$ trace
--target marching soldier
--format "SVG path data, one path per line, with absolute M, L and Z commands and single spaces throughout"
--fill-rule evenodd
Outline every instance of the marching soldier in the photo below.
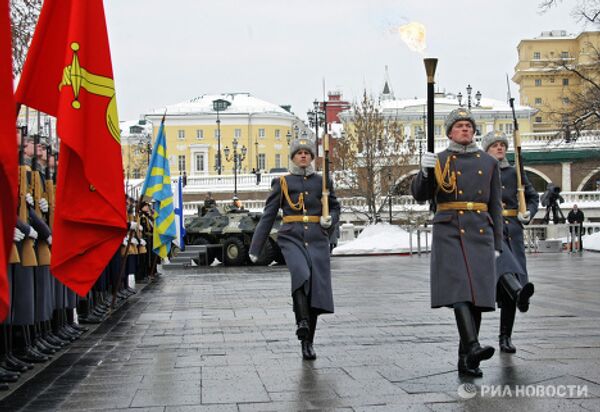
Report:
M 277 242 L 282 252 L 291 275 L 291 288 L 297 327 L 296 334 L 301 343 L 303 360 L 317 359 L 313 344 L 318 314 L 334 312 L 331 280 L 328 230 L 339 221 L 340 206 L 330 185 L 329 197 L 330 216 L 326 217 L 322 216 L 322 177 L 316 174 L 311 163 L 315 156 L 315 148 L 313 143 L 306 139 L 297 139 L 290 145 L 290 174 L 273 179 L 271 193 L 266 202 L 263 214 L 256 228 L 251 244 L 249 253 L 252 261 L 257 262 L 279 210 L 283 210 L 283 223 L 278 232 Z
M 511 338 L 517 306 L 521 312 L 526 312 L 529 307 L 529 298 L 534 294 L 534 285 L 528 282 L 528 277 L 523 236 L 523 225 L 528 224 L 532 217 L 537 213 L 539 202 L 539 195 L 524 175 L 524 188 L 527 211 L 523 213 L 518 213 L 517 182 L 517 176 L 515 168 L 509 164 L 506 155 L 509 144 L 506 134 L 500 132 L 490 132 L 483 137 L 482 144 L 482 149 L 497 159 L 501 170 L 503 216 L 504 220 L 503 239 L 503 252 L 496 262 L 498 279 L 497 284 L 497 303 L 501 310 L 500 317 L 500 323 L 499 346 L 501 351 L 507 353 L 515 353 L 517 348 L 512 344 Z
M 473 139 L 476 128 L 475 120 L 468 110 L 460 108 L 451 112 L 445 121 L 445 131 L 450 140 L 448 148 L 439 154 L 427 152 L 422 159 L 422 168 L 412 182 L 412 194 L 417 201 L 433 200 L 437 207 L 433 220 L 433 233 L 431 255 L 431 308 L 448 307 L 453 308 L 460 337 L 458 363 L 458 374 L 483 376 L 478 363 L 493 357 L 494 347 L 480 345 L 478 337 L 482 311 L 494 311 L 496 286 L 495 261 L 502 248 L 502 216 L 500 175 L 498 165 L 495 159 L 479 149 Z

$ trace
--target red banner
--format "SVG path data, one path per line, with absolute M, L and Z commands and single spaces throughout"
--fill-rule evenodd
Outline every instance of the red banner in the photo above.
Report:
M 16 94 L 17 101 L 57 117 L 57 134 L 61 140 L 56 191 L 56 206 L 53 238 L 51 272 L 64 284 L 82 296 L 88 292 L 118 248 L 126 232 L 126 213 L 119 127 L 111 60 L 102 0 L 45 0 Z
M 13 237 L 17 214 L 18 166 L 18 156 L 16 140 L 15 107 L 13 92 L 11 37 L 9 14 L 9 0 L 0 0 L 0 185 L 2 192 L 0 199 L 0 227 L 2 231 L 0 250 L 0 322 L 4 320 L 8 312 L 9 304 L 9 288 L 7 276 L 8 258 L 13 242 Z

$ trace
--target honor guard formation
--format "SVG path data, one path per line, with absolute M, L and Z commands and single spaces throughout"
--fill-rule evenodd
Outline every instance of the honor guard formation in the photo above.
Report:
M 59 161 L 58 151 L 53 150 L 50 137 L 42 137 L 38 134 L 29 137 L 26 126 L 18 130 L 19 160 L 19 198 L 17 226 L 14 230 L 14 243 L 8 266 L 10 305 L 7 316 L 2 325 L 2 348 L 0 368 L 0 388 L 9 389 L 8 383 L 15 382 L 36 364 L 47 362 L 88 330 L 83 324 L 98 324 L 108 317 L 112 310 L 137 291 L 128 285 L 129 275 L 134 275 L 136 283 L 146 283 L 155 277 L 156 260 L 151 260 L 153 225 L 151 205 L 147 201 L 136 205 L 133 198 L 126 197 L 129 225 L 129 231 L 123 242 L 90 291 L 82 298 L 54 277 L 50 269 L 50 262 L 52 250 L 52 230 L 55 210 L 54 189 Z

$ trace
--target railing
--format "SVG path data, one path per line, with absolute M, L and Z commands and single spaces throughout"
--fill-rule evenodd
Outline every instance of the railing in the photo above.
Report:
M 565 244 L 570 244 L 572 250 L 574 247 L 578 236 L 573 234 L 578 234 L 579 224 L 567 224 L 543 225 L 532 225 L 532 224 L 524 226 L 524 241 L 526 249 L 530 252 L 535 252 L 539 250 L 539 242 L 550 239 L 558 239 L 563 240 Z M 600 223 L 584 222 L 583 225 L 583 239 L 585 242 L 585 236 L 600 232 Z
M 205 175 L 203 176 L 188 176 L 186 186 L 183 190 L 183 193 L 203 193 L 211 191 L 217 192 L 220 191 L 231 191 L 234 186 L 235 180 L 234 175 Z M 237 186 L 239 191 L 269 191 L 271 186 L 272 179 L 280 176 L 286 173 L 266 173 L 261 175 L 261 181 L 257 185 L 257 179 L 255 174 L 237 174 Z
M 577 204 L 580 209 L 584 210 L 594 208 L 600 209 L 600 192 L 578 191 L 580 192 L 561 192 L 565 202 L 560 205 L 562 210 L 569 210 L 573 204 Z M 429 205 L 424 203 L 419 203 L 410 195 L 392 196 L 392 212 L 396 213 L 401 212 L 412 212 L 427 213 L 429 210 Z M 369 209 L 365 197 L 349 197 L 347 198 L 338 198 L 343 213 L 365 212 Z M 265 205 L 265 199 L 255 199 L 243 201 L 244 207 L 249 210 L 255 212 L 262 211 Z M 202 201 L 184 202 L 184 215 L 196 214 L 199 206 L 200 207 L 205 203 Z M 389 206 L 388 202 L 382 203 L 385 197 L 379 197 L 377 204 L 382 206 L 380 212 L 382 216 L 389 211 Z M 540 218 L 545 214 L 546 208 L 540 205 L 536 216 Z M 231 204 L 229 200 L 221 200 L 216 203 L 221 206 Z

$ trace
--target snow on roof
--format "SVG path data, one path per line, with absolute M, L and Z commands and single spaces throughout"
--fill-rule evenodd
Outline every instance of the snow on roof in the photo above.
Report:
M 152 130 L 152 126 L 150 122 L 146 122 L 144 124 L 140 124 L 140 122 L 144 122 L 143 120 L 128 120 L 119 122 L 119 127 L 121 131 L 121 137 L 127 137 L 131 135 L 131 127 L 138 126 L 145 130 L 143 131 L 150 134 Z
M 415 98 L 411 99 L 393 100 L 382 101 L 380 104 L 382 110 L 397 110 L 410 111 L 411 108 L 419 109 L 421 112 L 427 103 L 426 98 Z M 491 110 L 496 111 L 510 111 L 511 109 L 509 103 L 489 98 L 482 97 L 479 106 L 475 106 L 476 102 L 474 98 L 472 101 L 472 112 L 483 111 L 487 111 Z M 454 95 L 450 94 L 446 94 L 443 96 L 435 96 L 435 102 L 436 106 L 448 106 L 448 112 L 459 106 L 458 98 Z M 532 111 L 535 109 L 525 106 L 515 104 L 515 110 Z M 462 101 L 463 105 L 466 104 L 467 97 L 463 96 Z
M 220 99 L 225 100 L 231 104 L 226 109 L 218 113 L 267 113 L 291 116 L 294 115 L 282 108 L 278 105 L 259 99 L 250 95 L 250 93 L 226 93 L 228 94 L 208 95 L 202 95 L 183 102 L 170 105 L 166 107 L 167 114 L 211 113 L 210 114 L 216 113 L 213 107 L 213 101 Z M 165 108 L 151 110 L 150 114 L 164 114 Z

